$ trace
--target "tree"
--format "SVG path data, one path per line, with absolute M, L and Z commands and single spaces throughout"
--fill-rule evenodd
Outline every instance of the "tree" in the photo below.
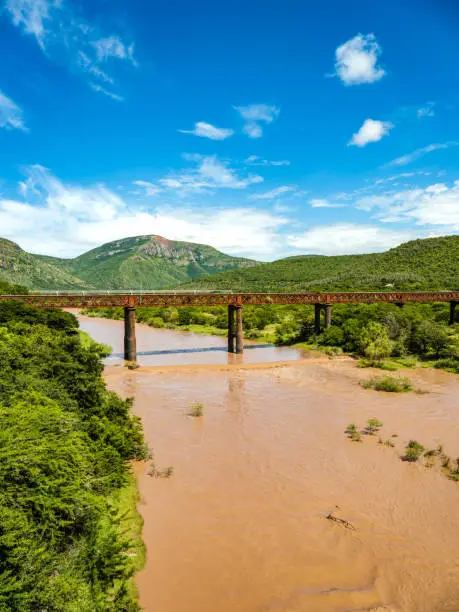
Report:
M 393 346 L 393 344 L 388 335 L 387 328 L 378 322 L 369 322 L 363 329 L 360 336 L 360 347 L 365 356 L 374 361 L 379 361 L 390 356 Z

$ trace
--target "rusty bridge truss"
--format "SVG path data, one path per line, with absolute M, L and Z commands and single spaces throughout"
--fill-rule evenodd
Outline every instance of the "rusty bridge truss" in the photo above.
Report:
M 234 306 L 275 304 L 280 305 L 316 305 L 360 303 L 375 303 L 380 302 L 401 304 L 416 302 L 459 302 L 459 291 L 427 291 L 423 292 L 340 292 L 318 293 L 190 293 L 144 293 L 132 294 L 128 293 L 60 294 L 37 295 L 33 294 L 16 296 L 0 295 L 0 300 L 20 300 L 30 305 L 42 308 L 93 308 L 110 307 L 185 306 Z

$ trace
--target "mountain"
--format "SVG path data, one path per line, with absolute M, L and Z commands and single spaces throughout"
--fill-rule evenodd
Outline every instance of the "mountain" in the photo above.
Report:
M 410 241 L 383 253 L 337 256 L 323 256 L 311 255 L 291 257 L 245 269 L 226 272 L 210 277 L 192 281 L 182 285 L 182 289 L 214 289 L 246 292 L 287 291 L 313 291 L 388 290 L 459 289 L 459 235 L 424 239 Z
M 247 259 L 229 256 L 207 245 L 168 240 L 159 236 L 148 235 L 122 239 L 105 244 L 73 259 L 62 259 L 48 256 L 27 254 L 17 244 L 0 238 L 0 279 L 23 284 L 31 289 L 54 290 L 77 289 L 160 289 L 175 286 L 183 282 L 203 276 L 237 268 L 255 266 L 258 262 Z
M 84 289 L 89 287 L 80 279 L 76 278 L 69 272 L 54 265 L 43 258 L 30 254 L 21 249 L 17 244 L 8 240 L 0 238 L 0 280 L 7 281 L 13 284 L 18 284 L 23 285 L 29 288 L 39 289 L 57 289 L 61 288 L 72 289 Z

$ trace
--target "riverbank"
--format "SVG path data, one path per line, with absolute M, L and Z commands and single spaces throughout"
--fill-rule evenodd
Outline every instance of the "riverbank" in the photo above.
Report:
M 421 393 L 390 394 L 364 389 L 359 382 L 378 373 L 375 369 L 359 369 L 355 360 L 323 357 L 278 363 L 215 362 L 223 354 L 211 351 L 203 353 L 207 363 L 182 363 L 193 356 L 179 353 L 175 365 L 144 366 L 132 371 L 118 365 L 107 365 L 104 374 L 108 387 L 125 397 L 135 397 L 133 410 L 140 418 L 158 468 L 174 467 L 171 479 L 151 478 L 147 466 L 137 465 L 136 472 L 147 555 L 145 568 L 136 575 L 141 604 L 146 612 L 224 612 L 266 610 L 333 612 L 338 609 L 408 612 L 444 612 L 457 609 L 459 602 L 456 517 L 459 498 L 459 485 L 446 478 L 440 467 L 422 462 L 411 464 L 400 460 L 408 440 L 415 439 L 429 449 L 441 444 L 446 455 L 459 456 L 459 386 L 457 376 L 435 369 L 402 370 Z M 185 334 L 138 325 L 138 341 L 145 347 L 169 344 L 169 350 L 182 349 Z M 93 325 L 91 336 L 110 345 L 122 341 L 122 322 L 85 319 L 81 326 Z M 344 431 L 350 422 L 362 427 L 374 416 L 383 423 L 377 436 L 364 435 L 361 444 L 350 441 Z M 203 405 L 203 417 L 190 418 L 190 408 L 195 401 Z M 352 529 L 325 518 L 330 514 L 349 522 Z M 393 441 L 393 446 L 378 445 L 378 437 Z M 197 342 L 208 343 L 202 336 L 187 335 Z

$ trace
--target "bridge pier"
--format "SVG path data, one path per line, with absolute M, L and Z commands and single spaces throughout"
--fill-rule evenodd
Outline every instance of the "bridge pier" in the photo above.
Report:
M 453 301 L 451 301 L 450 304 L 450 309 L 449 324 L 452 325 L 455 323 L 456 319 L 456 311 L 455 313 L 456 306 L 459 302 Z
M 228 305 L 228 352 L 240 354 L 243 353 L 243 328 L 242 309 L 242 305 Z M 235 319 L 235 313 L 236 315 L 236 322 Z
M 235 322 L 234 320 L 235 308 L 233 305 L 229 305 L 228 308 L 228 353 L 235 353 Z
M 243 328 L 242 309 L 242 305 L 238 305 L 235 307 L 236 313 L 236 354 L 242 354 L 244 349 L 243 344 Z
M 327 328 L 331 327 L 332 322 L 331 315 L 331 311 L 332 307 L 331 304 L 326 304 L 324 305 L 325 317 L 325 328 Z
M 314 326 L 315 334 L 318 335 L 322 332 L 321 319 L 321 312 L 323 308 L 325 315 L 324 320 L 325 318 L 325 328 L 330 328 L 332 323 L 331 314 L 331 308 L 332 308 L 331 304 L 315 304 L 314 306 L 315 310 L 314 315 Z
M 136 310 L 134 306 L 124 307 L 124 360 L 135 362 L 137 357 L 136 352 L 136 336 L 135 332 Z

